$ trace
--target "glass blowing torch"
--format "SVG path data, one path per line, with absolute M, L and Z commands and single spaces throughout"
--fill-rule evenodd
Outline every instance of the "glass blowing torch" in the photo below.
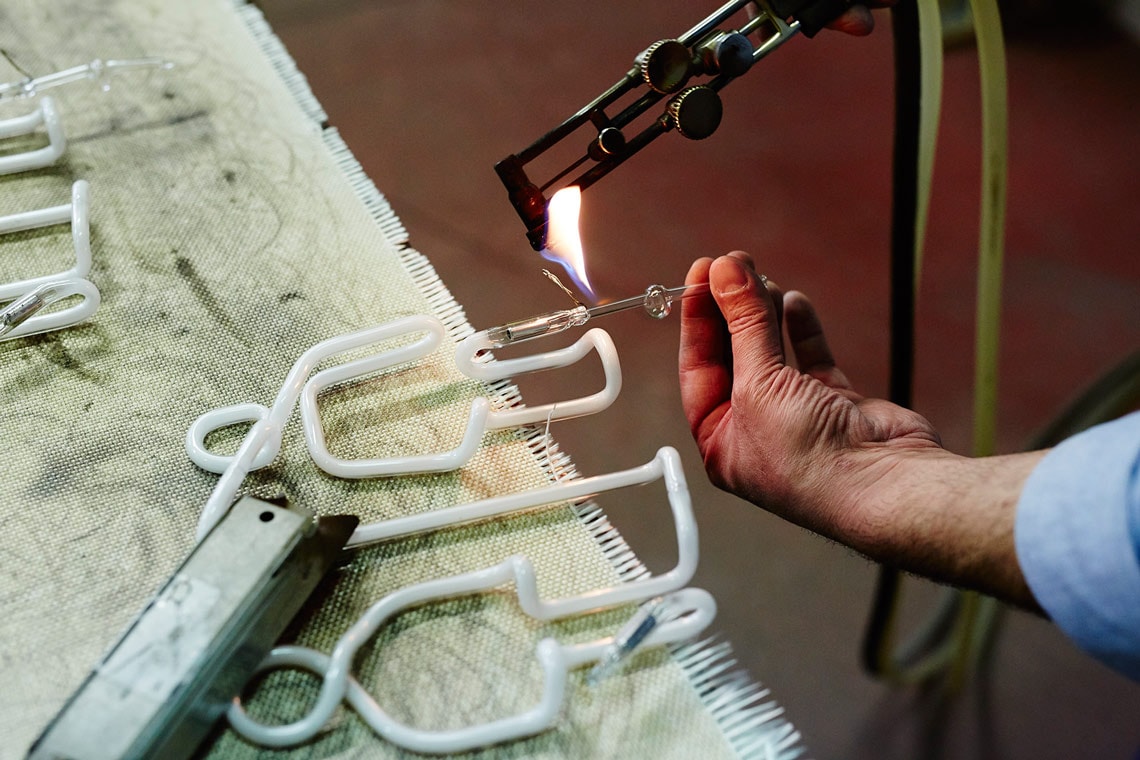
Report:
M 674 129 L 688 139 L 701 140 L 713 134 L 723 117 L 719 91 L 799 32 L 810 38 L 853 6 L 856 0 L 731 0 L 679 37 L 656 41 L 635 57 L 634 65 L 618 82 L 530 146 L 499 161 L 494 167 L 508 192 L 509 199 L 526 226 L 528 239 L 535 250 L 540 252 L 546 245 L 548 192 L 573 184 L 584 190 L 661 135 Z M 589 133 L 584 154 L 546 181 L 531 179 L 525 167 L 557 144 L 579 132 L 583 128 Z M 667 97 L 666 107 L 640 132 L 629 137 L 632 122 Z M 618 111 L 617 100 L 633 92 L 635 100 Z M 718 28 L 740 14 L 741 22 L 726 30 Z M 587 168 L 570 181 L 563 181 L 583 165 Z M 699 77 L 708 78 L 694 85 Z

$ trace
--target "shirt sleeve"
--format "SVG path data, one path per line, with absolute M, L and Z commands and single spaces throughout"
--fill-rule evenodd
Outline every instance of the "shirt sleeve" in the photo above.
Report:
M 1015 526 L 1015 548 L 1025 579 L 1040 605 L 1080 648 L 1133 680 L 1140 681 L 1140 411 L 1091 429 L 1061 443 L 1043 458 L 1029 476 L 1018 503 Z

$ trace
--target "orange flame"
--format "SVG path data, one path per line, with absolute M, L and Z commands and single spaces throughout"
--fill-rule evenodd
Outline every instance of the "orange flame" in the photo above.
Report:
M 547 245 L 540 254 L 545 258 L 562 266 L 579 288 L 593 301 L 596 297 L 587 275 L 579 228 L 579 220 L 581 201 L 581 191 L 578 186 L 572 185 L 558 190 L 551 198 L 548 205 Z

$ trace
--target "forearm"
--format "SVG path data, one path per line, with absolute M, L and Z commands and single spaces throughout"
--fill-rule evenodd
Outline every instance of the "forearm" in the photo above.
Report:
M 938 449 L 918 449 L 881 457 L 871 466 L 878 469 L 865 488 L 853 489 L 836 537 L 873 559 L 944 582 L 979 590 L 1028 609 L 1040 610 L 1023 576 L 1015 551 L 1014 528 L 1017 503 L 1026 479 L 1046 452 L 1037 452 L 982 458 L 963 457 Z

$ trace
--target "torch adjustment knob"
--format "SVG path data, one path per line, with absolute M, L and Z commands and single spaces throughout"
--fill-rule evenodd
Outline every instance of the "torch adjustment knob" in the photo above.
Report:
M 675 92 L 685 85 L 692 72 L 693 54 L 686 45 L 673 38 L 655 42 L 639 55 L 636 60 L 643 79 L 651 89 L 663 95 Z
M 724 32 L 718 31 L 708 37 L 697 46 L 698 59 L 704 71 L 710 74 L 722 74 L 732 77 L 741 76 L 749 70 L 753 63 L 754 47 L 748 37 L 738 32 Z
M 605 127 L 600 130 L 596 139 L 591 142 L 587 149 L 587 153 L 592 160 L 599 161 L 614 156 L 622 152 L 626 146 L 626 138 L 619 128 L 611 127 Z
M 708 86 L 698 85 L 687 89 L 672 98 L 668 104 L 667 113 L 676 129 L 686 138 L 697 140 L 706 138 L 715 132 L 721 121 L 723 110 L 722 102 L 717 92 Z

